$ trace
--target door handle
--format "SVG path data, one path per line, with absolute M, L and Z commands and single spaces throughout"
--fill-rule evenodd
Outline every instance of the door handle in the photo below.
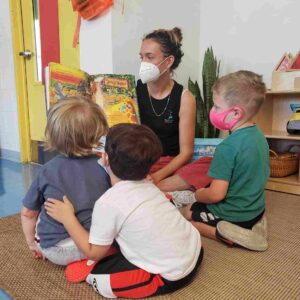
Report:
M 26 59 L 30 59 L 33 53 L 29 50 L 26 50 L 19 52 L 19 56 L 22 56 Z

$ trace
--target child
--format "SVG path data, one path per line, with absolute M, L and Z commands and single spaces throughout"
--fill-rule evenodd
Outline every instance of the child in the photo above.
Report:
M 108 298 L 122 297 L 129 298 L 139 298 L 171 292 L 190 282 L 202 260 L 201 241 L 199 233 L 179 212 L 154 184 L 145 179 L 151 167 L 160 157 L 162 150 L 160 142 L 156 135 L 147 126 L 132 124 L 120 124 L 112 127 L 107 135 L 103 160 L 110 174 L 113 187 L 109 190 L 96 202 L 93 213 L 90 234 L 85 230 L 76 218 L 72 205 L 65 196 L 63 202 L 49 198 L 45 205 L 48 214 L 59 222 L 63 224 L 81 251 L 90 259 L 99 261 L 94 267 L 91 274 L 86 273 L 86 281 L 94 287 L 95 291 Z M 120 248 L 120 252 L 102 259 L 115 239 Z M 66 267 L 74 267 L 86 264 L 84 260 Z
M 55 264 L 66 265 L 73 261 L 85 258 L 84 254 L 78 249 L 63 226 L 51 218 L 45 211 L 44 203 L 48 197 L 55 197 L 62 200 L 64 194 L 69 196 L 72 200 L 78 220 L 87 231 L 90 227 L 92 211 L 96 201 L 110 186 L 109 176 L 97 162 L 98 157 L 93 154 L 93 148 L 99 146 L 99 138 L 108 132 L 107 120 L 98 105 L 87 99 L 73 97 L 56 103 L 49 111 L 47 124 L 45 132 L 46 142 L 46 149 L 59 151 L 61 153 L 41 167 L 40 171 L 23 200 L 23 206 L 21 214 L 22 226 L 28 246 L 36 258 L 46 258 Z M 38 235 L 38 244 L 35 240 Z
M 269 150 L 267 141 L 261 132 L 254 124 L 253 120 L 265 98 L 265 86 L 260 75 L 248 71 L 239 71 L 227 75 L 217 80 L 213 87 L 213 97 L 214 105 L 210 112 L 210 120 L 215 127 L 221 130 L 230 130 L 231 134 L 222 143 L 217 146 L 208 174 L 212 179 L 210 187 L 199 189 L 194 193 L 190 192 L 179 192 L 171 193 L 176 201 L 181 202 L 183 197 L 186 202 L 196 202 L 180 209 L 185 217 L 192 222 L 197 229 L 205 236 L 214 239 L 218 238 L 231 245 L 236 244 L 252 250 L 263 251 L 267 249 L 266 228 L 266 220 L 263 216 L 265 208 L 265 199 L 264 188 L 269 176 Z

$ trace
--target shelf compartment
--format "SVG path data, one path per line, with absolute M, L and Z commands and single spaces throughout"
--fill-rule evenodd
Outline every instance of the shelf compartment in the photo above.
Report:
M 292 116 L 292 112 L 290 108 L 290 104 L 300 104 L 300 92 L 297 93 L 284 93 L 286 94 L 278 93 L 268 93 L 266 99 L 257 115 L 255 116 L 254 120 L 258 125 L 258 126 L 264 133 L 268 133 L 273 136 L 273 132 L 286 132 L 286 127 L 287 123 Z M 283 138 L 298 139 L 293 136 L 289 136 L 287 132 L 286 134 L 281 134 L 278 136 L 283 136 Z M 278 135 L 274 134 L 275 138 Z
M 274 131 L 265 131 L 264 134 L 266 138 L 277 139 L 296 140 L 300 140 L 300 135 L 292 135 L 284 131 L 272 130 Z

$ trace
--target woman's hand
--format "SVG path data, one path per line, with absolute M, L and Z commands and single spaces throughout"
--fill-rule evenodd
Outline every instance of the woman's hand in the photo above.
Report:
M 50 198 L 49 197 L 45 203 L 45 208 L 46 210 L 48 215 L 50 216 L 55 220 L 63 224 L 66 220 L 70 219 L 75 216 L 75 211 L 73 206 L 72 204 L 66 196 L 64 196 L 62 201 L 56 199 Z

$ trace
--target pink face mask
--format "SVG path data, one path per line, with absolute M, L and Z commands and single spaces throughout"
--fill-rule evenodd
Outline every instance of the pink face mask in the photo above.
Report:
M 243 115 L 237 118 L 238 117 L 234 117 L 230 120 L 226 122 L 224 121 L 229 113 L 234 112 L 235 110 L 235 108 L 233 107 L 221 113 L 216 113 L 213 107 L 212 110 L 211 108 L 209 118 L 210 116 L 210 120 L 214 127 L 221 130 L 230 130 L 239 122 Z M 242 112 L 243 114 L 243 109 Z

